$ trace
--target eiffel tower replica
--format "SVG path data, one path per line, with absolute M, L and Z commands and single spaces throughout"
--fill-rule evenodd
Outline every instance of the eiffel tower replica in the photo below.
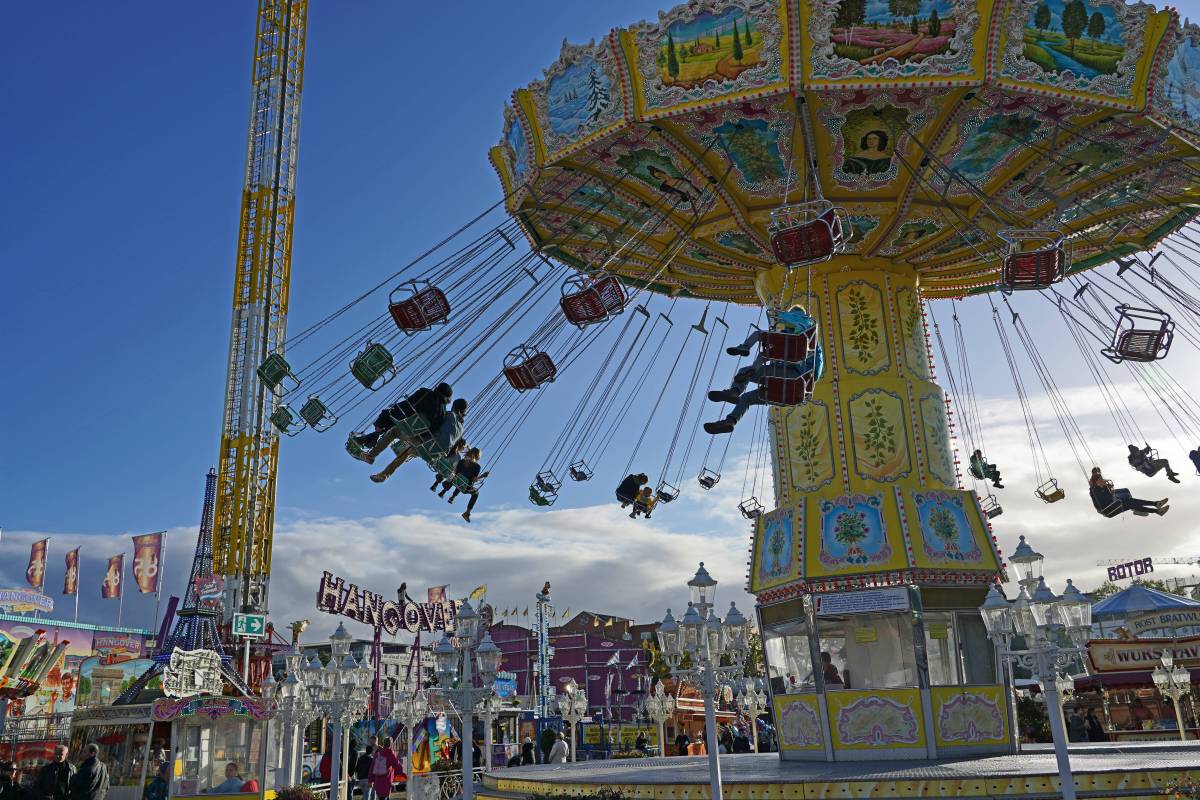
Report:
M 222 678 L 243 696 L 253 696 L 242 677 L 231 664 L 231 656 L 225 651 L 217 626 L 221 609 L 201 606 L 198 600 L 196 588 L 199 580 L 213 575 L 213 522 L 215 514 L 215 493 L 217 478 L 216 470 L 211 468 L 207 474 L 203 509 L 193 563 L 182 606 L 176 613 L 177 620 L 172 632 L 152 658 L 153 664 L 117 698 L 114 705 L 132 705 L 154 677 L 160 676 L 175 649 L 185 650 L 208 649 L 216 652 L 220 658 Z

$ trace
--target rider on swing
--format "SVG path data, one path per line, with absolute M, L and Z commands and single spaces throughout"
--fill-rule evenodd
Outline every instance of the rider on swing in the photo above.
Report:
M 971 473 L 977 480 L 991 480 L 995 488 L 1003 488 L 999 471 L 996 465 L 987 462 L 980 449 L 975 449 L 970 458 L 969 468 Z
M 803 362 L 792 362 L 766 359 L 761 353 L 752 364 L 741 369 L 736 373 L 729 389 L 709 392 L 708 398 L 715 402 L 734 403 L 734 408 L 723 420 L 704 423 L 704 430 L 711 434 L 731 433 L 750 406 L 765 404 L 767 400 L 761 387 L 746 391 L 749 383 L 761 383 L 768 378 L 779 378 L 787 380 L 799 380 L 811 375 L 815 380 L 821 377 L 824 367 L 823 351 L 819 343 L 815 343 Z M 815 328 L 816 322 L 798 305 L 788 311 L 780 311 L 775 316 L 775 326 L 778 332 L 795 335 L 807 334 Z M 744 342 L 727 350 L 730 355 L 748 356 L 753 345 L 760 344 L 765 331 L 754 330 Z
M 1148 444 L 1143 448 L 1139 448 L 1135 445 L 1129 443 L 1128 448 L 1129 452 L 1128 461 L 1132 467 L 1150 478 L 1165 468 L 1168 480 L 1180 484 L 1177 473 L 1171 468 L 1167 459 L 1151 457 L 1152 449 Z

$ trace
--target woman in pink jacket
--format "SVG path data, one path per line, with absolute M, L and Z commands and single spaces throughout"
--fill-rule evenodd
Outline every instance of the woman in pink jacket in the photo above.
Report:
M 379 744 L 373 755 L 369 775 L 369 780 L 379 800 L 388 800 L 391 793 L 397 775 L 403 775 L 403 765 L 391 748 L 391 737 L 381 737 Z

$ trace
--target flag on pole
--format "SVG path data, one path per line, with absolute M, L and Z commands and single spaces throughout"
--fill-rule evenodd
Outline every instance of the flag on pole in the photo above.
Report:
M 487 585 L 485 584 L 477 587 L 469 594 L 469 601 L 476 604 L 484 602 L 486 599 L 487 589 Z
M 78 547 L 66 553 L 65 560 L 65 568 L 63 595 L 76 595 L 78 591 L 78 572 L 80 548 Z
M 568 608 L 564 610 L 562 614 L 562 618 L 565 619 L 569 618 L 570 614 L 570 609 Z
M 610 659 L 606 662 L 605 667 L 611 667 L 620 665 L 619 658 L 619 652 L 614 652 Z
M 595 616 L 593 616 L 593 627 L 596 628 L 600 627 L 600 621 L 599 617 Z
M 612 627 L 614 624 L 614 618 L 610 617 L 606 623 L 605 624 L 605 628 Z
M 39 591 L 43 590 L 46 567 L 46 562 L 49 538 L 34 542 L 31 547 L 30 555 L 26 571 L 26 580 L 32 588 Z
M 446 592 L 448 585 L 428 587 L 427 592 L 428 603 L 433 604 L 440 604 L 445 602 L 447 596 Z
M 154 593 L 158 592 L 159 574 L 159 567 L 161 559 L 163 539 L 163 532 L 132 536 L 134 549 L 133 562 L 133 573 L 140 593 Z
M 633 669 L 639 665 L 639 658 L 640 652 L 634 652 L 633 656 L 631 659 L 630 663 L 626 666 L 625 670 Z
M 101 598 L 106 599 L 118 598 L 122 596 L 122 589 L 124 554 L 111 557 L 108 561 L 107 569 L 101 587 Z
M 522 616 L 527 617 L 529 616 L 529 607 L 527 607 L 522 611 Z

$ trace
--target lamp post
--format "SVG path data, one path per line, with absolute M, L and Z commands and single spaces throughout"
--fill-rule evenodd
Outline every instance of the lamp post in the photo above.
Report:
M 1044 690 L 1060 780 L 1062 798 L 1075 800 L 1076 796 L 1070 765 L 1061 707 L 1059 671 L 1070 666 L 1073 657 L 1083 654 L 1086 636 L 1091 624 L 1091 606 L 1086 597 L 1076 591 L 1068 580 L 1068 592 L 1060 599 L 1049 589 L 1041 576 L 1033 577 L 1034 564 L 1040 574 L 1041 555 L 1030 549 L 1022 537 L 1020 545 L 1028 551 L 1018 563 L 1027 570 L 1018 597 L 1011 603 L 1007 602 L 997 586 L 993 586 L 980 610 L 987 631 L 1000 652 L 1001 659 L 1030 670 L 1041 683 Z M 1072 637 L 1072 647 L 1062 647 L 1057 644 L 1058 633 L 1064 630 Z M 1027 645 L 1025 650 L 1011 650 L 1012 635 L 1021 635 Z M 1024 583 L 1034 581 L 1034 590 L 1030 596 Z
M 456 614 L 455 642 L 445 635 L 434 650 L 439 690 L 461 714 L 463 722 L 462 766 L 463 775 L 462 800 L 470 800 L 474 797 L 473 786 L 473 727 L 475 706 L 492 692 L 494 679 L 502 656 L 501 650 L 494 644 L 489 633 L 485 633 L 481 642 L 475 641 L 481 616 L 465 601 Z M 481 686 L 474 686 L 476 667 Z
M 664 684 L 660 681 L 646 699 L 645 704 L 646 712 L 650 719 L 655 722 L 657 726 L 660 755 L 666 756 L 664 724 L 666 720 L 674 715 L 676 708 L 676 702 L 674 697 L 665 691 Z
M 404 725 L 406 739 L 404 760 L 405 776 L 411 776 L 411 764 L 412 746 L 415 736 L 415 728 L 426 720 L 429 710 L 428 700 L 423 690 L 416 690 L 412 695 L 397 702 L 393 701 L 393 708 L 396 719 Z
M 571 727 L 571 734 L 569 739 L 570 749 L 570 761 L 576 761 L 577 749 L 578 725 L 587 714 L 588 710 L 588 700 L 585 692 L 580 690 L 574 679 L 568 679 L 564 685 L 563 694 L 558 695 L 556 699 L 558 713 Z
M 749 717 L 751 727 L 753 752 L 758 752 L 758 737 L 757 726 L 758 716 L 765 710 L 767 699 L 765 693 L 757 691 L 754 679 L 747 677 L 743 691 L 739 697 L 739 704 L 744 713 Z
M 1175 665 L 1173 655 L 1170 650 L 1164 650 L 1161 657 L 1161 665 L 1152 671 L 1152 678 L 1160 693 L 1170 699 L 1175 709 L 1177 724 L 1181 740 L 1186 741 L 1186 732 L 1180 699 L 1191 692 L 1191 680 L 1190 671 L 1182 665 Z
M 274 689 L 277 699 L 276 719 L 280 725 L 279 736 L 282 753 L 281 765 L 276 782 L 279 787 L 294 785 L 297 760 L 298 735 L 300 730 L 315 714 L 308 692 L 299 677 L 302 671 L 303 655 L 296 644 L 285 657 L 286 673 L 284 679 L 276 684 Z M 264 697 L 266 694 L 266 684 L 264 680 Z
M 340 623 L 335 632 L 330 638 L 331 658 L 324 668 L 315 656 L 306 668 L 306 682 L 313 704 L 323 717 L 330 719 L 332 732 L 332 749 L 330 773 L 330 799 L 342 800 L 342 791 L 345 785 L 342 776 L 349 740 L 345 732 L 354 719 L 364 712 L 369 699 L 372 670 L 356 661 L 350 651 L 352 638 Z
M 705 706 L 706 739 L 712 800 L 723 800 L 715 712 L 715 704 L 719 689 L 742 676 L 750 624 L 732 603 L 723 623 L 712 610 L 717 581 L 710 576 L 701 561 L 698 571 L 688 584 L 692 596 L 686 614 L 677 623 L 669 609 L 658 631 L 660 648 L 675 677 L 691 681 L 700 687 Z M 685 657 L 690 662 L 688 667 L 682 666 Z

